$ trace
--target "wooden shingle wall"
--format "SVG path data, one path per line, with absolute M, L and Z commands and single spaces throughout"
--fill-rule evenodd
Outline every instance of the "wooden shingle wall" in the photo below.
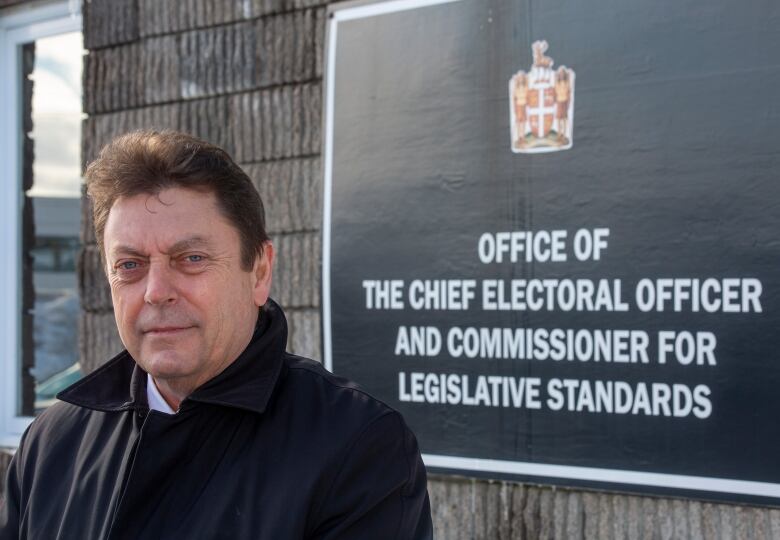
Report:
M 646 540 L 687 539 L 704 540 L 763 540 L 780 539 L 780 510 L 755 507 L 711 503 L 688 499 L 671 499 L 563 489 L 503 482 L 489 482 L 473 479 L 434 476 L 428 482 L 437 539 L 456 540 L 510 539 L 527 540 L 543 539 Z
M 85 43 L 90 52 L 85 61 L 85 121 L 83 133 L 83 155 L 85 163 L 94 158 L 102 145 L 119 133 L 138 128 L 173 128 L 193 133 L 227 149 L 254 180 L 266 204 L 269 230 L 279 254 L 275 272 L 274 296 L 286 310 L 290 325 L 290 351 L 320 359 L 320 352 L 321 89 L 325 10 L 321 0 L 90 0 L 84 6 Z M 780 539 L 780 510 L 700 502 L 695 500 L 654 498 L 435 476 L 429 483 L 437 538 L 448 540 L 469 539 L 549 538 L 640 539 L 694 538 L 709 539 Z M 102 273 L 85 203 L 80 279 L 82 298 L 81 351 L 83 364 L 93 369 L 121 348 L 114 325 L 109 292 Z

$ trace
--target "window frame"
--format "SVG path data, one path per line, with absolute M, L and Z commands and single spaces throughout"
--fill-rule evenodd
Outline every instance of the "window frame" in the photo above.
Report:
M 68 0 L 60 0 L 55 2 L 39 3 L 0 13 L 0 103 L 6 104 L 0 110 L 0 217 L 0 251 L 12 255 L 12 260 L 0 265 L 0 305 L 0 446 L 17 447 L 21 436 L 35 417 L 18 415 L 21 354 L 20 346 L 21 328 L 21 223 L 23 203 L 23 192 L 21 188 L 22 147 L 19 135 L 22 121 L 20 112 L 22 87 L 19 80 L 21 69 L 20 45 L 42 38 L 83 29 L 79 3 Z

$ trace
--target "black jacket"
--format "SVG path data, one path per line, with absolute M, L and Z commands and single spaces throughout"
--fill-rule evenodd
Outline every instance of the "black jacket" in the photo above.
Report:
M 42 413 L 28 429 L 10 466 L 6 486 L 6 503 L 0 511 L 0 539 L 258 539 L 425 539 L 433 537 L 425 471 L 415 439 L 399 414 L 350 383 L 325 371 L 318 363 L 284 353 L 288 329 L 281 309 L 269 301 L 250 345 L 226 370 L 184 399 L 176 416 L 148 410 L 145 375 L 126 351 L 57 396 L 62 400 Z

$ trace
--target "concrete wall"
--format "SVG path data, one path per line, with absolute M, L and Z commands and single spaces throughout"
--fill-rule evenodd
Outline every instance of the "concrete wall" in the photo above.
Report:
M 321 180 L 320 173 L 321 86 L 325 14 L 322 0 L 93 0 L 85 4 L 85 108 L 89 116 L 84 124 L 83 149 L 85 163 L 95 157 L 100 147 L 116 135 L 135 128 L 175 128 L 196 134 L 226 148 L 252 177 L 266 203 L 269 229 L 280 256 L 275 271 L 275 297 L 287 311 L 291 329 L 289 349 L 297 353 L 320 359 L 320 263 Z M 592 538 L 602 539 L 725 538 L 763 539 L 780 538 L 780 510 L 582 491 L 434 475 L 429 482 L 437 539 Z M 91 370 L 120 349 L 110 302 L 85 204 L 80 280 L 83 307 L 80 334 L 82 361 Z

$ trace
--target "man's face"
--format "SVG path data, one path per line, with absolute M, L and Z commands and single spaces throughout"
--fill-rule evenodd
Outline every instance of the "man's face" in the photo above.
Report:
M 176 187 L 162 190 L 158 195 L 144 194 L 118 199 L 111 208 L 104 231 L 104 243 L 108 276 L 119 334 L 126 348 L 142 368 L 158 380 L 193 390 L 218 374 L 240 354 L 251 338 L 258 315 L 258 307 L 267 301 L 270 286 L 273 249 L 269 242 L 265 247 L 263 257 L 256 257 L 253 268 L 248 271 L 241 267 L 241 249 L 239 233 L 220 212 L 214 194 Z

